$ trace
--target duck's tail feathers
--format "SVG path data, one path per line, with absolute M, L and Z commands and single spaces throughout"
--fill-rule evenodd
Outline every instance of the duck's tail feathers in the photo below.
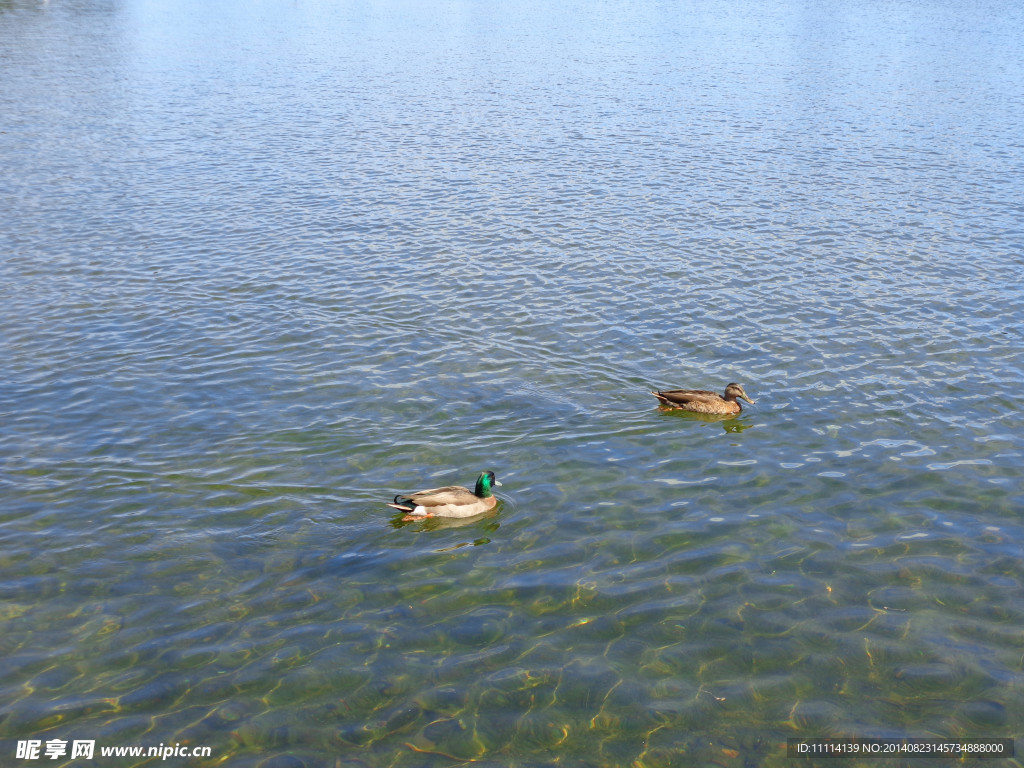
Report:
M 387 503 L 388 506 L 404 512 L 412 512 L 415 508 L 411 501 L 402 497 L 401 495 L 395 495 L 393 503 Z

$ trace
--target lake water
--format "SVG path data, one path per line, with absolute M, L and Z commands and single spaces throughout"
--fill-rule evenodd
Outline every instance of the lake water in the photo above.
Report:
M 1003 0 L 732 1 L 236 0 L 0 0 L 0 761 L 3 765 L 318 768 L 457 766 L 789 766 L 787 738 L 1024 737 L 1024 99 L 1024 9 Z M 498 474 L 500 506 L 482 519 L 404 523 L 384 504 L 400 491 L 472 481 L 485 468 Z M 722 388 L 736 380 L 759 402 L 731 421 L 659 410 L 651 388 Z M 208 757 L 101 757 L 101 747 L 208 747 Z M 94 742 L 95 756 L 71 758 L 74 740 Z M 16 753 L 30 739 L 42 743 L 38 760 Z M 67 753 L 45 757 L 54 740 L 68 740 Z

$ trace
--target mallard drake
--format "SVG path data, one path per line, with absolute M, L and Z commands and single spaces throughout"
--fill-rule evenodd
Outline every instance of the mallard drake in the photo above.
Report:
M 726 388 L 723 396 L 711 391 L 697 390 L 679 390 L 657 391 L 651 393 L 662 403 L 669 407 L 700 413 L 711 414 L 738 414 L 743 409 L 738 401 L 741 399 L 751 404 L 756 402 L 747 396 L 741 385 L 731 382 Z
M 394 497 L 394 502 L 387 505 L 398 510 L 408 513 L 405 519 L 409 520 L 435 516 L 456 518 L 471 517 L 492 509 L 498 501 L 492 494 L 492 487 L 502 485 L 496 479 L 493 472 L 485 471 L 480 474 L 473 491 L 461 486 L 449 486 L 419 491 L 411 494 L 399 494 Z

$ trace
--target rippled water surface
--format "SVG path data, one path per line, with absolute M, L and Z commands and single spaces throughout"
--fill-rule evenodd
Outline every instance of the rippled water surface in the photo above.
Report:
M 788 765 L 787 738 L 829 736 L 1024 737 L 1024 421 L 1021 404 L 1024 261 L 1024 16 L 1017 2 L 899 2 L 405 1 L 0 0 L 0 764 L 259 767 Z M 404 522 L 385 505 L 398 491 L 472 481 L 485 468 L 502 480 L 497 511 L 479 518 Z M 739 381 L 758 403 L 725 422 L 659 410 L 651 388 L 721 388 Z M 94 758 L 15 759 L 18 741 L 95 740 Z M 101 746 L 209 746 L 210 757 L 107 758 Z

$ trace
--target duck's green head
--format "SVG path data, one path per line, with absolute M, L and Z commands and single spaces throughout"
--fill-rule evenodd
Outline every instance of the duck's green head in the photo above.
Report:
M 491 496 L 493 486 L 499 486 L 502 484 L 496 480 L 495 474 L 491 471 L 486 471 L 481 473 L 476 483 L 474 494 L 481 498 L 487 498 Z
M 725 393 L 725 399 L 741 399 L 752 405 L 757 402 L 747 396 L 742 386 L 736 383 L 730 383 L 727 387 Z

